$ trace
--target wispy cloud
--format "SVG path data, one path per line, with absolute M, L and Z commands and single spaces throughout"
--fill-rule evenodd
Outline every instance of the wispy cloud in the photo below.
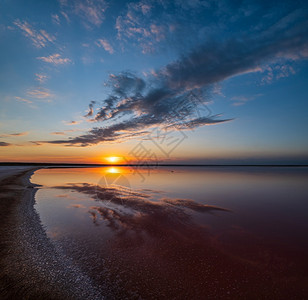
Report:
M 5 134 L 0 135 L 0 138 L 9 137 L 15 137 L 28 135 L 29 132 L 21 132 L 17 133 Z
M 166 38 L 165 34 L 165 30 L 164 26 L 153 24 L 151 24 L 150 27 L 151 32 L 154 36 L 156 41 L 158 42 L 165 39 Z
M 32 42 L 35 47 L 40 48 L 47 47 L 45 46 L 49 43 L 53 43 L 56 39 L 54 36 L 48 33 L 44 30 L 35 30 L 30 24 L 25 21 L 23 22 L 17 19 L 14 23 L 23 33 L 26 37 L 30 38 Z
M 151 20 L 152 22 L 151 24 L 145 15 L 150 11 L 150 6 L 142 5 L 140 1 L 140 3 L 129 3 L 127 6 L 127 10 L 126 14 L 118 16 L 116 23 L 117 35 L 119 40 L 125 41 L 129 40 L 131 44 L 142 48 L 142 52 L 144 53 L 155 52 L 155 47 L 154 42 L 160 41 L 166 38 L 165 32 L 166 28 L 161 22 L 156 22 L 156 20 Z M 149 9 L 145 9 L 146 6 Z
M 47 89 L 43 88 L 39 87 L 41 88 L 32 89 L 34 90 L 29 90 L 27 93 L 27 95 L 33 98 L 41 99 L 52 98 L 55 96 Z
M 17 99 L 17 100 L 28 104 L 32 104 L 33 102 L 27 99 L 16 96 L 15 99 Z
M 282 64 L 278 63 L 274 65 L 269 65 L 262 69 L 263 76 L 261 80 L 262 84 L 269 84 L 276 80 L 280 79 L 281 78 L 285 78 L 295 74 L 295 71 L 291 64 L 285 63 Z M 298 58 L 297 56 L 293 58 L 293 60 L 297 60 Z M 305 56 L 308 57 L 308 55 Z
M 67 135 L 69 133 L 81 131 L 80 129 L 70 129 L 68 130 L 59 131 L 51 132 L 52 135 Z
M 90 24 L 99 27 L 105 19 L 105 12 L 108 6 L 106 1 L 102 0 L 89 0 L 85 1 L 79 0 L 74 1 L 60 1 L 63 10 L 67 12 L 62 11 L 62 13 L 66 18 L 69 23 L 68 13 L 74 14 L 81 18 L 86 25 Z
M 196 28 L 192 28 L 196 19 L 191 9 L 184 12 L 179 1 L 172 1 L 166 2 L 160 1 L 142 0 L 137 2 L 131 2 L 126 5 L 126 9 L 117 17 L 116 22 L 117 36 L 119 40 L 141 48 L 144 54 L 158 51 L 159 48 L 162 41 L 168 41 L 172 44 L 174 44 L 174 39 L 177 34 L 180 36 L 185 32 L 182 30 L 186 28 L 185 33 L 186 40 L 197 33 Z M 170 13 L 175 11 L 178 13 Z M 167 43 L 163 46 L 166 47 Z
M 263 94 L 256 94 L 258 95 L 244 96 L 235 96 L 230 99 L 233 101 L 233 106 L 239 106 L 244 105 L 244 104 L 257 98 L 258 97 L 263 96 Z
M 60 25 L 61 24 L 59 16 L 60 15 L 54 14 L 51 15 L 52 21 L 53 23 L 57 25 Z
M 36 76 L 35 80 L 36 80 L 42 84 L 43 83 L 45 83 L 48 78 L 48 76 L 44 74 L 40 74 L 36 73 L 35 76 Z
M 70 23 L 70 19 L 66 13 L 62 11 L 61 12 L 62 16 L 66 19 L 67 23 Z
M 112 54 L 114 53 L 114 49 L 113 48 L 110 44 L 106 39 L 99 39 L 94 43 L 99 47 L 103 47 L 105 51 L 110 52 L 108 53 Z
M 81 121 L 77 121 L 74 120 L 70 121 L 64 121 L 62 122 L 66 125 L 77 125 L 81 123 Z
M 56 65 L 60 65 L 64 64 L 73 63 L 71 62 L 73 61 L 68 58 L 62 58 L 60 54 L 57 53 L 46 57 L 37 57 L 37 59 L 42 60 L 42 61 Z

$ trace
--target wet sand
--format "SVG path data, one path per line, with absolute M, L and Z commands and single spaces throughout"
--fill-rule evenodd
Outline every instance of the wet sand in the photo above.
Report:
M 33 207 L 34 203 L 34 197 L 36 190 L 36 186 L 30 183 L 30 177 L 37 168 L 25 167 L 18 168 L 10 167 L 1 167 L 0 172 L 0 186 L 1 190 L 0 199 L 0 299 L 102 299 L 103 297 L 93 285 L 91 281 L 86 275 L 82 274 L 78 268 L 72 264 L 71 260 L 62 253 L 61 249 L 51 243 L 41 225 L 40 219 Z

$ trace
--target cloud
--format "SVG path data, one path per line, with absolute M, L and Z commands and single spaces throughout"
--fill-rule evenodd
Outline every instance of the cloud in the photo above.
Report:
M 295 74 L 296 73 L 292 65 L 290 64 L 285 63 L 281 64 L 278 63 L 274 65 L 269 65 L 264 68 L 263 67 L 262 73 L 264 74 L 262 79 L 261 80 L 262 84 L 269 84 L 273 82 L 275 80 L 277 80 L 281 78 L 285 78 Z M 297 55 L 296 57 L 292 59 L 295 60 L 299 59 Z M 305 56 L 308 57 L 307 53 Z
M 46 82 L 46 81 L 48 78 L 48 76 L 44 74 L 40 74 L 36 73 L 35 76 L 36 76 L 35 80 L 36 80 L 42 84 L 42 83 Z
M 108 53 L 112 54 L 114 53 L 114 49 L 112 47 L 106 39 L 99 39 L 94 43 L 99 47 L 103 47 L 105 51 L 110 52 Z
M 169 85 L 175 88 L 183 85 L 190 88 L 195 87 L 201 87 L 205 85 L 213 84 L 234 76 L 244 74 L 251 72 L 259 71 L 261 66 L 270 62 L 275 62 L 281 59 L 288 59 L 288 55 L 293 52 L 300 53 L 304 49 L 308 47 L 308 41 L 305 36 L 308 32 L 308 30 L 303 30 L 303 32 L 294 32 L 294 35 L 289 36 L 283 33 L 278 38 L 262 39 L 257 40 L 252 38 L 244 39 L 230 39 L 223 43 L 215 41 L 208 43 L 192 52 L 187 56 L 171 64 L 167 65 L 163 72 L 167 73 L 167 78 Z M 306 58 L 304 55 L 299 58 Z
M 11 146 L 12 144 L 5 142 L 0 141 L 0 147 L 2 147 Z
M 66 13 L 62 11 L 61 12 L 61 13 L 66 20 L 68 24 L 69 22 L 70 24 L 70 19 Z
M 201 44 L 210 39 L 218 37 L 221 41 L 227 37 L 235 37 L 244 35 L 251 36 L 255 36 L 261 33 L 272 35 L 284 28 L 288 28 L 293 23 L 307 18 L 307 8 L 303 4 L 299 9 L 299 5 L 294 2 L 286 1 L 281 2 L 278 10 L 276 3 L 272 1 L 240 1 L 224 0 L 223 2 L 211 1 L 183 1 L 185 0 L 169 1 L 142 0 L 135 2 L 131 2 L 127 4 L 125 9 L 121 12 L 116 21 L 116 27 L 118 35 L 118 39 L 125 45 L 121 46 L 124 48 L 126 43 L 130 46 L 140 47 L 143 53 L 165 51 L 169 49 L 183 52 L 188 50 L 194 44 Z M 149 7 L 145 15 L 142 7 L 145 5 Z
M 155 40 L 158 42 L 165 39 L 166 38 L 165 35 L 165 30 L 164 26 L 153 24 L 151 24 L 150 27 L 152 33 L 155 37 Z
M 30 141 L 31 144 L 36 146 L 40 146 L 43 144 L 41 142 L 35 141 Z
M 46 57 L 37 57 L 37 59 L 42 60 L 42 61 L 56 65 L 58 65 L 72 63 L 72 61 L 68 58 L 61 58 L 61 55 L 57 53 Z
M 52 135 L 67 135 L 67 133 L 69 133 L 81 131 L 80 129 L 69 129 L 71 130 L 67 130 L 59 131 L 51 132 Z
M 10 137 L 23 136 L 28 135 L 29 132 L 20 132 L 18 133 L 4 134 L 0 135 L 0 138 L 6 137 Z
M 159 78 L 155 86 L 152 80 L 151 85 L 135 75 L 127 72 L 117 76 L 111 75 L 108 84 L 112 89 L 112 94 L 104 102 L 104 106 L 100 108 L 96 114 L 92 119 L 93 122 L 108 122 L 109 126 L 92 128 L 87 134 L 67 140 L 50 141 L 50 143 L 54 143 L 85 146 L 102 142 L 124 141 L 123 140 L 142 136 L 149 133 L 149 129 L 155 127 L 163 127 L 170 130 L 179 129 L 185 130 L 204 125 L 210 125 L 228 121 L 227 119 L 219 119 L 219 116 L 213 115 L 205 105 L 207 100 L 206 93 L 204 90 L 188 89 L 184 86 L 180 89 L 173 89 L 167 86 L 168 83 L 165 78 Z M 90 107 L 89 116 L 92 116 L 94 103 L 90 102 Z M 114 124 L 109 124 L 111 120 Z
M 15 96 L 17 97 L 14 98 L 20 101 L 28 104 L 32 104 L 33 102 L 27 99 Z
M 258 97 L 263 96 L 263 94 L 256 94 L 258 95 L 246 96 L 235 96 L 230 99 L 234 103 L 231 105 L 235 106 L 239 106 L 243 105 L 249 101 L 251 101 L 257 98 Z
M 61 24 L 59 16 L 60 15 L 54 14 L 51 15 L 52 21 L 53 23 L 57 25 L 60 25 Z
M 207 6 L 199 5 L 188 6 L 189 9 L 183 9 L 184 5 L 179 1 L 164 1 L 142 0 L 137 2 L 131 2 L 126 5 L 126 9 L 116 18 L 116 25 L 117 35 L 118 39 L 124 43 L 128 43 L 130 47 L 133 46 L 141 48 L 143 54 L 157 52 L 162 49 L 164 50 L 170 46 L 178 49 L 182 49 L 186 47 L 185 45 L 190 45 L 200 40 L 199 33 L 204 26 L 204 19 L 209 20 L 215 13 L 214 9 L 210 14 Z M 168 42 L 163 44 L 163 41 Z
M 40 30 L 38 31 L 36 30 L 29 24 L 26 21 L 22 22 L 20 20 L 16 20 L 14 23 L 18 28 L 22 30 L 23 34 L 27 37 L 31 39 L 32 42 L 35 47 L 40 48 L 47 47 L 45 46 L 49 43 L 53 43 L 56 39 L 53 35 L 51 35 L 44 30 Z
M 43 88 L 35 88 L 37 89 L 29 90 L 26 94 L 33 98 L 42 99 L 51 98 L 55 96 L 47 89 Z
M 92 109 L 90 115 L 92 122 L 103 122 L 103 127 L 94 127 L 85 134 L 68 140 L 56 140 L 49 143 L 84 146 L 107 142 L 121 141 L 146 135 L 155 127 L 186 130 L 193 129 L 200 126 L 216 124 L 228 121 L 231 119 L 223 119 L 218 115 L 213 115 L 207 108 L 207 104 L 216 85 L 228 78 L 258 72 L 271 65 L 284 65 L 289 61 L 294 61 L 308 58 L 308 20 L 305 12 L 296 11 L 286 14 L 269 27 L 254 29 L 257 33 L 251 35 L 246 33 L 217 39 L 209 38 L 201 45 L 196 47 L 186 54 L 162 68 L 149 75 L 145 79 L 129 72 L 124 72 L 115 75 L 111 74 L 106 86 L 110 88 L 109 95 L 98 108 L 97 112 L 92 118 Z M 126 17 L 134 21 L 133 13 Z
M 91 101 L 89 105 L 89 110 L 87 114 L 84 116 L 87 117 L 93 116 L 94 111 L 93 110 L 94 104 L 95 106 L 96 101 Z
M 88 0 L 86 1 L 78 0 L 76 1 L 60 1 L 61 7 L 68 12 L 66 13 L 63 11 L 61 12 L 66 18 L 69 23 L 69 20 L 67 13 L 72 14 L 75 14 L 85 22 L 86 27 L 88 27 L 88 24 L 94 25 L 98 27 L 101 25 L 105 18 L 105 12 L 108 6 L 105 0 Z
M 81 121 L 77 121 L 74 120 L 70 121 L 64 121 L 62 122 L 66 125 L 76 125 L 81 123 Z
M 119 40 L 129 42 L 131 44 L 142 48 L 142 53 L 148 53 L 155 52 L 155 41 L 158 42 L 166 39 L 166 33 L 168 30 L 168 26 L 163 22 L 160 9 L 161 7 L 160 3 L 155 3 L 156 13 L 158 18 L 154 18 L 151 14 L 151 10 L 154 5 L 154 2 L 152 6 L 152 4 L 140 1 L 136 3 L 130 2 L 132 3 L 127 4 L 127 8 L 126 13 L 122 14 L 116 18 L 116 22 L 117 36 Z M 151 17 L 149 20 L 149 16 Z

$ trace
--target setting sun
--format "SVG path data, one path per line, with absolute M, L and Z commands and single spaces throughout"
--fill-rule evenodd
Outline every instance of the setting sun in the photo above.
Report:
M 120 158 L 115 156 L 110 156 L 112 157 L 107 157 L 106 160 L 110 163 L 115 163 L 119 162 Z

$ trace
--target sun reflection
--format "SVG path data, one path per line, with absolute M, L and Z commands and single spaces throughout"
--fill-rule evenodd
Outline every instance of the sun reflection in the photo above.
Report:
M 107 169 L 106 172 L 106 173 L 110 173 L 115 174 L 121 173 L 120 169 L 115 167 L 111 167 Z

